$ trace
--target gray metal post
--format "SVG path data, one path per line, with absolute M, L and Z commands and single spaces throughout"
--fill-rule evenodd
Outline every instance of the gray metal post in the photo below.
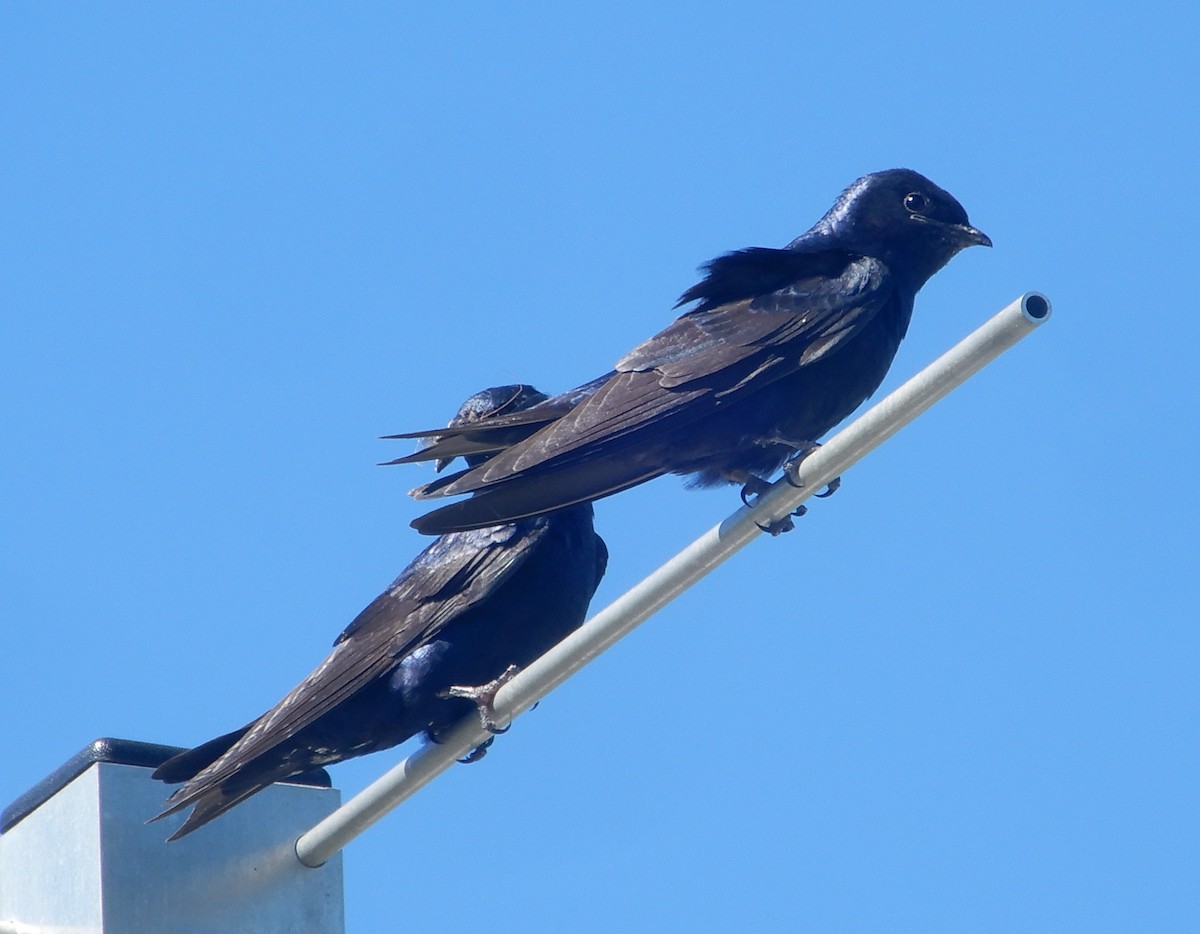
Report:
M 167 845 L 164 838 L 183 820 L 180 814 L 149 825 L 146 819 L 160 810 L 167 788 L 149 777 L 154 766 L 179 749 L 105 738 L 91 745 L 3 812 L 0 825 L 0 932 L 94 932 L 98 934 L 224 934 L 228 932 L 344 934 L 342 867 L 339 855 L 315 873 L 296 863 L 291 845 L 296 835 L 338 807 L 340 792 L 311 784 L 274 784 L 204 831 Z
M 600 612 L 499 690 L 494 708 L 502 725 L 514 718 L 588 662 L 760 534 L 759 525 L 787 516 L 800 504 L 1050 317 L 1050 300 L 1036 292 L 1026 292 L 942 356 L 842 430 L 804 460 L 799 471 L 802 489 L 780 479 L 753 509 L 741 508 Z M 463 721 L 437 744 L 426 744 L 296 840 L 296 855 L 303 865 L 318 868 L 348 842 L 487 738 L 475 716 Z

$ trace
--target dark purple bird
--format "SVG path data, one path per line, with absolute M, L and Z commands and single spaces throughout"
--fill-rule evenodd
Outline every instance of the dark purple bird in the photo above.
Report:
M 393 746 L 421 732 L 435 737 L 477 708 L 485 726 L 493 730 L 490 701 L 512 666 L 526 666 L 584 622 L 586 610 L 606 568 L 607 549 L 593 529 L 593 509 L 587 502 L 553 512 L 476 530 L 448 534 L 434 541 L 337 638 L 331 655 L 274 707 L 249 725 L 171 758 L 152 774 L 167 783 L 183 783 L 155 820 L 195 804 L 195 808 L 170 840 L 191 832 L 268 785 L 325 765 Z M 450 425 L 462 427 L 542 402 L 548 397 L 526 385 L 491 387 L 467 399 Z M 487 455 L 467 455 L 467 464 L 478 465 Z
M 966 212 L 954 197 L 915 171 L 896 169 L 865 175 L 846 189 L 823 219 L 783 249 L 749 248 L 724 255 L 706 264 L 704 279 L 683 294 L 678 304 L 697 303 L 671 325 L 624 356 L 610 373 L 542 404 L 483 424 L 389 436 L 437 438 L 426 450 L 390 463 L 446 458 L 459 453 L 499 452 L 488 461 L 416 488 L 417 498 L 473 493 L 472 497 L 434 510 L 411 523 L 419 532 L 436 534 L 506 522 L 606 496 L 668 473 L 688 475 L 698 487 L 733 482 L 754 493 L 790 458 L 808 451 L 820 437 L 850 414 L 879 387 L 909 326 L 915 295 L 924 283 L 963 248 L 992 242 L 969 223 Z

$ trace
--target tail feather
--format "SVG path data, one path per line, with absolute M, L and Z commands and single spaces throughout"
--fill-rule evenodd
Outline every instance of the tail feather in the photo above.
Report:
M 250 729 L 251 723 L 239 729 L 215 738 L 201 745 L 180 753 L 164 762 L 152 773 L 151 778 L 170 784 L 178 784 L 191 779 L 218 759 L 234 745 Z
M 239 741 L 254 724 L 249 724 L 239 729 L 215 738 L 201 745 L 172 757 L 157 768 L 151 777 L 169 784 L 184 783 L 166 801 L 167 807 L 146 823 L 154 822 L 178 812 L 194 804 L 195 808 L 180 827 L 167 839 L 176 840 L 209 822 L 242 801 L 273 783 L 279 776 L 275 774 L 259 775 L 248 781 L 246 773 L 240 770 L 224 781 L 213 782 L 210 776 L 203 774 Z
M 390 466 L 431 461 L 448 461 L 456 457 L 491 452 L 504 449 L 506 440 L 504 437 L 479 440 L 460 435 L 441 439 L 411 454 L 381 463 L 380 466 Z
M 168 841 L 173 841 L 181 838 L 210 822 L 243 801 L 272 784 L 273 777 L 230 791 L 219 785 L 211 787 L 194 795 L 187 796 L 152 818 L 150 823 L 176 813 L 194 803 L 195 807 L 178 829 L 168 837 Z
M 468 498 L 443 506 L 413 520 L 412 527 L 424 534 L 437 535 L 492 526 L 546 513 L 582 502 L 602 498 L 662 475 L 665 471 L 658 467 L 615 463 L 610 460 L 598 460 L 593 462 L 573 465 L 568 469 L 515 477 L 479 491 Z

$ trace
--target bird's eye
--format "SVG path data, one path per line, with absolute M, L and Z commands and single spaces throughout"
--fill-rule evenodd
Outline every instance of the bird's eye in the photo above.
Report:
M 930 206 L 930 201 L 928 197 L 920 192 L 911 192 L 904 197 L 903 202 L 905 208 L 911 213 L 917 214 L 924 213 Z

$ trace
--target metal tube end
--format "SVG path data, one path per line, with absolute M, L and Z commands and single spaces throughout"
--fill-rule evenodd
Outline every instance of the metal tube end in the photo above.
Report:
M 1022 315 L 1032 323 L 1041 324 L 1051 316 L 1051 304 L 1049 299 L 1040 292 L 1031 291 L 1023 294 L 1020 299 Z

